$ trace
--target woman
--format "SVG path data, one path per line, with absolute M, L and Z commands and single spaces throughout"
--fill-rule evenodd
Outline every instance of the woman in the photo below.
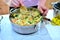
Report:
M 38 8 L 40 12 L 44 15 L 47 15 L 45 14 L 49 11 L 48 10 L 45 6 L 45 4 L 46 0 L 11 0 L 11 7 L 19 7 L 20 5 L 20 4 L 27 7 L 34 6 L 38 5 Z

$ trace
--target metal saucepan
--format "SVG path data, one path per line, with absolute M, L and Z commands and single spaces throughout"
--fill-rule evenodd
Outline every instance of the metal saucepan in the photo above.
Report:
M 10 16 L 9 16 L 9 19 L 10 19 L 12 26 L 13 30 L 16 31 L 17 33 L 20 33 L 20 34 L 31 34 L 34 33 L 38 31 L 38 23 L 34 25 L 30 25 L 30 26 L 21 26 L 14 23 L 11 21 L 11 16 L 14 12 L 11 12 Z M 16 12 L 16 11 L 15 11 Z

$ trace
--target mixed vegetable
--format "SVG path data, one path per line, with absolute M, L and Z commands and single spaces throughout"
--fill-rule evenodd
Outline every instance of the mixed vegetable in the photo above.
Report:
M 31 9 L 24 10 L 20 9 L 20 13 L 14 13 L 10 15 L 12 22 L 19 25 L 23 26 L 27 26 L 36 24 L 36 23 L 40 22 L 40 17 L 41 19 L 40 12 L 35 8 L 29 8 Z

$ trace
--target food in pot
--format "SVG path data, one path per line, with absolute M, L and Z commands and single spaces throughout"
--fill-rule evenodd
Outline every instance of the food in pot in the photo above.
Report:
M 41 19 L 40 13 L 37 9 L 33 8 L 34 9 L 28 9 L 28 11 L 23 11 L 25 10 L 20 9 L 20 13 L 14 13 L 10 15 L 11 19 L 12 22 L 19 25 L 23 26 L 34 25 L 39 22 L 40 22 L 40 17 Z
M 51 24 L 53 25 L 60 26 L 60 15 L 57 15 L 57 16 L 53 18 Z M 53 22 L 54 22 L 54 23 L 53 24 Z

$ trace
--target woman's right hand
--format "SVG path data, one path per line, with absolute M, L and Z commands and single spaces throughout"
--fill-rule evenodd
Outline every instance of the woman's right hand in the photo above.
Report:
M 11 2 L 10 6 L 13 7 L 19 7 L 21 4 L 23 7 L 24 3 L 23 5 L 23 0 L 11 0 Z

